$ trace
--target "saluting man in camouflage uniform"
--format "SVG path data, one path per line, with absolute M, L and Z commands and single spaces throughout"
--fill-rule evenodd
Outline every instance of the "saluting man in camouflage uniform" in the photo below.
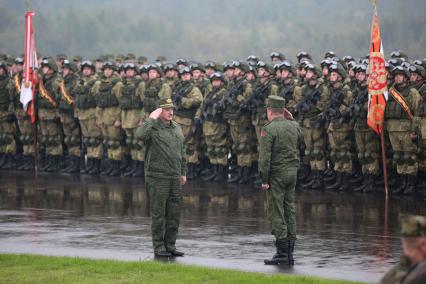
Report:
M 173 99 L 176 109 L 174 120 L 181 126 L 183 133 L 185 137 L 185 141 L 188 165 L 188 179 L 192 179 L 195 175 L 195 167 L 198 162 L 197 140 L 193 133 L 194 121 L 196 117 L 196 113 L 203 100 L 203 97 L 200 91 L 193 83 L 191 79 L 191 72 L 189 67 L 185 67 L 179 70 L 179 74 L 182 81 L 178 89 L 174 90 L 173 95 Z
M 0 156 L 0 167 L 4 169 L 9 169 L 13 167 L 13 159 L 16 152 L 16 143 L 15 138 L 16 130 L 14 118 L 14 102 L 13 93 L 11 90 L 10 82 L 10 78 L 8 74 L 8 69 L 5 63 L 0 61 Z
M 62 124 L 64 135 L 64 143 L 68 149 L 69 159 L 69 163 L 68 167 L 64 168 L 62 172 L 71 173 L 76 173 L 80 171 L 81 145 L 81 136 L 79 123 L 74 113 L 75 101 L 75 97 L 78 96 L 80 80 L 76 74 L 78 69 L 75 63 L 71 62 L 66 59 L 63 64 L 63 75 L 64 77 L 61 83 L 59 95 L 57 99 L 58 103 L 58 112 L 60 120 Z
M 78 95 L 75 98 L 75 114 L 78 119 L 80 124 L 83 142 L 87 152 L 87 166 L 82 165 L 81 168 L 80 173 L 86 173 L 95 175 L 99 174 L 100 168 L 100 163 L 103 153 L 103 139 L 100 127 L 96 125 L 96 100 L 94 90 L 94 86 L 97 81 L 97 78 L 95 74 L 95 65 L 90 61 L 86 60 L 81 63 L 82 77 L 79 87 Z
M 103 175 L 120 176 L 120 164 L 123 157 L 123 148 L 121 144 L 121 111 L 118 100 L 121 95 L 122 87 L 123 85 L 120 78 L 114 74 L 115 67 L 114 63 L 108 61 L 103 64 L 103 75 L 94 87 L 94 91 L 96 99 L 97 111 L 97 124 L 101 129 L 104 142 L 107 148 L 107 155 L 110 162 L 108 166 L 101 174 Z
M 207 155 L 213 168 L 213 173 L 205 178 L 206 181 L 220 182 L 226 180 L 227 175 L 228 153 L 226 135 L 226 121 L 224 117 L 224 99 L 227 95 L 228 91 L 224 88 L 225 80 L 223 74 L 216 72 L 210 76 L 213 88 L 206 96 L 203 101 L 200 110 L 201 114 L 196 116 L 200 116 L 202 123 L 202 127 L 207 146 Z
M 61 162 L 63 153 L 61 131 L 61 125 L 60 125 L 57 113 L 58 98 L 60 90 L 60 83 L 57 74 L 57 65 L 53 59 L 44 59 L 41 65 L 43 74 L 39 84 L 38 101 L 38 116 L 40 125 L 41 135 L 40 142 L 45 146 L 47 158 L 47 162 L 39 169 L 42 171 L 46 171 L 51 172 L 59 169 Z
M 268 98 L 267 109 L 268 123 L 262 128 L 259 158 L 259 173 L 262 184 L 262 189 L 267 191 L 268 216 L 276 242 L 277 253 L 270 259 L 265 260 L 265 264 L 274 264 L 287 263 L 290 265 L 294 265 L 293 253 L 296 237 L 296 224 L 294 200 L 294 195 L 297 177 L 297 171 L 299 164 L 299 152 L 298 147 L 302 140 L 302 132 L 297 122 L 286 120 L 285 116 L 291 118 L 291 114 L 284 109 L 286 101 L 282 98 L 274 95 Z
M 229 91 L 224 101 L 226 106 L 225 116 L 228 120 L 228 123 L 233 145 L 237 158 L 237 166 L 236 173 L 228 182 L 237 182 L 241 184 L 246 184 L 249 180 L 253 156 L 257 153 L 255 133 L 251 120 L 250 114 L 248 111 L 241 108 L 241 104 L 244 104 L 250 96 L 252 92 L 252 85 L 244 78 L 250 67 L 245 63 L 238 61 L 234 61 L 234 83 L 232 88 L 228 89 Z
M 389 90 L 389 98 L 386 105 L 385 114 L 385 121 L 391 144 L 393 153 L 393 159 L 396 164 L 400 182 L 399 186 L 393 189 L 392 193 L 397 194 L 403 193 L 406 194 L 411 194 L 415 191 L 416 183 L 416 177 L 418 168 L 417 155 L 417 147 L 413 140 L 413 135 L 415 131 L 418 119 L 416 116 L 420 105 L 422 104 L 422 98 L 418 91 L 409 85 L 410 74 L 403 66 L 396 66 L 392 72 L 395 78 L 395 84 Z
M 173 121 L 174 107 L 171 98 L 161 99 L 159 103 L 159 108 L 152 112 L 141 128 L 139 128 L 136 135 L 142 140 L 146 146 L 145 173 L 146 178 L 145 183 L 149 194 L 149 198 L 152 222 L 152 238 L 155 257 L 163 257 L 182 256 L 185 254 L 176 249 L 176 242 L 179 225 L 182 199 L 182 187 L 186 182 L 186 160 L 184 138 L 182 131 L 178 124 Z
M 135 131 L 141 120 L 141 115 L 143 104 L 142 98 L 145 90 L 145 82 L 135 76 L 136 74 L 136 67 L 134 63 L 124 63 L 124 70 L 126 75 L 123 81 L 122 93 L 119 102 L 121 110 L 121 118 L 122 126 L 126 133 L 126 145 L 130 150 L 132 165 L 123 175 L 124 176 L 143 177 L 143 166 L 144 157 L 143 144 L 138 141 L 135 136 Z
M 326 107 L 324 114 L 330 123 L 329 124 L 327 132 L 331 149 L 331 158 L 334 162 L 334 170 L 338 173 L 334 183 L 327 186 L 327 189 L 345 191 L 350 189 L 350 181 L 352 169 L 352 155 L 351 151 L 352 147 L 351 133 L 352 129 L 350 123 L 350 115 L 349 108 L 352 102 L 352 93 L 349 87 L 343 83 L 347 74 L 342 65 L 330 65 L 331 72 L 329 77 L 330 87 L 330 100 Z

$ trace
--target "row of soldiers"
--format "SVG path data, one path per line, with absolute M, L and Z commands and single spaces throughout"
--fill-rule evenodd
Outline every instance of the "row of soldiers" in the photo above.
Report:
M 297 63 L 293 64 L 280 52 L 271 52 L 271 63 L 267 63 L 252 55 L 245 61 L 227 61 L 222 65 L 209 61 L 202 64 L 179 58 L 174 64 L 159 57 L 155 63 L 147 64 L 146 58 L 136 59 L 133 55 L 117 58 L 118 63 L 107 56 L 100 57 L 94 62 L 77 58 L 68 61 L 64 55 L 54 58 L 46 57 L 41 60 L 40 78 L 36 95 L 36 106 L 38 118 L 37 137 L 40 150 L 40 171 L 50 171 L 143 177 L 144 146 L 136 131 L 151 112 L 157 108 L 159 100 L 171 98 L 175 106 L 175 120 L 183 129 L 188 159 L 188 179 L 203 175 L 206 181 L 225 181 L 242 183 L 257 182 L 257 155 L 262 126 L 266 123 L 266 99 L 274 94 L 285 98 L 287 108 L 304 129 L 304 145 L 300 148 L 301 160 L 298 188 L 318 190 L 322 189 L 370 192 L 382 187 L 383 171 L 379 136 L 367 125 L 368 99 L 367 71 L 369 60 L 368 56 L 356 60 L 350 56 L 339 58 L 330 50 L 318 65 L 307 52 L 297 53 Z M 403 52 L 395 51 L 386 63 L 387 77 L 377 78 L 389 86 L 389 98 L 385 111 L 386 150 L 391 188 L 395 194 L 411 194 L 417 190 L 426 188 L 426 81 L 425 60 L 410 60 Z M 23 63 L 22 58 L 18 58 L 9 66 L 3 62 L 0 66 L 0 145 L 0 168 L 33 169 L 34 145 L 34 128 L 19 101 Z

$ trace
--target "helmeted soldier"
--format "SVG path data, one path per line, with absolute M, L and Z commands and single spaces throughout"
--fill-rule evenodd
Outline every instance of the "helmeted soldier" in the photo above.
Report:
M 280 52 L 274 51 L 270 53 L 270 56 L 272 64 L 276 64 L 286 59 L 286 57 Z
M 233 61 L 225 61 L 223 64 L 223 70 L 225 77 L 226 78 L 228 87 L 231 87 L 233 79 L 234 74 Z
M 218 64 L 216 62 L 212 61 L 206 61 L 204 65 L 205 73 L 206 77 L 209 78 L 215 72 L 219 71 Z
M 163 66 L 163 71 L 165 74 L 165 82 L 169 85 L 172 90 L 172 91 L 177 88 L 180 83 L 180 81 L 178 77 L 178 70 L 177 66 L 173 63 L 165 63 Z
M 289 61 L 285 60 L 279 63 L 278 68 L 281 74 L 280 79 L 281 77 L 280 87 L 281 85 L 280 91 L 277 95 L 285 99 L 286 103 L 286 108 L 296 117 L 296 113 L 295 107 L 297 103 L 301 98 L 301 88 L 298 86 L 296 86 L 296 81 L 294 77 L 295 75 L 295 70 L 293 65 Z
M 187 66 L 188 66 L 188 64 L 187 60 L 183 58 L 180 58 L 175 61 L 177 62 L 175 62 L 178 69 L 178 70 L 183 68 Z
M 256 56 L 254 55 L 250 55 L 248 56 L 246 61 L 248 65 L 252 67 L 256 67 L 259 60 L 260 59 Z
M 80 171 L 81 147 L 81 135 L 79 122 L 74 113 L 75 99 L 80 89 L 79 84 L 80 84 L 80 80 L 76 73 L 78 72 L 78 68 L 76 64 L 66 59 L 63 64 L 63 79 L 60 86 L 60 91 L 57 98 L 58 104 L 58 113 L 62 125 L 64 136 L 64 143 L 67 148 L 68 155 L 68 165 L 62 171 L 66 173 L 76 173 Z
M 189 67 L 185 67 L 179 70 L 179 74 L 182 81 L 178 89 L 174 90 L 172 97 L 176 108 L 175 116 L 174 120 L 179 124 L 185 137 L 185 142 L 188 166 L 187 176 L 189 180 L 195 177 L 195 167 L 198 162 L 197 140 L 193 132 L 194 124 L 194 118 L 196 118 L 196 113 L 203 100 L 203 97 L 200 90 L 194 85 L 191 79 L 191 71 Z
M 87 154 L 87 165 L 81 164 L 81 168 L 80 173 L 86 173 L 96 175 L 100 173 L 100 163 L 103 153 L 103 139 L 101 129 L 96 124 L 96 99 L 94 91 L 94 86 L 97 81 L 95 66 L 90 60 L 84 60 L 81 65 L 81 69 L 82 75 L 80 83 L 80 89 L 77 96 L 75 98 L 75 114 L 78 119 L 80 124 L 83 143 Z
M 194 84 L 201 92 L 204 98 L 207 94 L 212 88 L 210 81 L 210 80 L 205 77 L 205 70 L 203 66 L 199 63 L 193 62 L 195 63 L 191 63 L 189 67 L 190 67 Z
M 226 120 L 224 117 L 224 113 L 225 109 L 224 100 L 228 92 L 225 88 L 225 79 L 222 73 L 214 72 L 210 78 L 213 86 L 212 90 L 208 93 L 202 102 L 199 115 L 202 122 L 203 133 L 207 144 L 207 154 L 213 169 L 213 173 L 204 179 L 207 181 L 220 182 L 226 180 L 227 175 L 228 155 L 226 133 L 227 129 Z
M 300 63 L 307 60 L 312 60 L 312 59 L 311 55 L 307 52 L 305 51 L 301 51 L 296 55 L 298 62 L 299 63 Z
M 123 85 L 119 76 L 115 75 L 116 65 L 110 61 L 106 61 L 103 65 L 103 75 L 96 83 L 94 87 L 94 93 L 96 98 L 97 114 L 96 112 L 97 125 L 101 128 L 104 144 L 107 150 L 108 166 L 100 173 L 103 175 L 119 176 L 121 174 L 120 167 L 123 156 L 123 148 L 121 138 L 121 111 L 118 100 L 121 95 L 122 87 Z
M 334 64 L 330 66 L 331 73 L 329 78 L 330 86 L 330 100 L 323 113 L 329 122 L 328 131 L 328 136 L 331 149 L 330 157 L 334 164 L 334 170 L 337 176 L 333 184 L 327 186 L 327 189 L 345 191 L 350 189 L 350 181 L 352 169 L 352 146 L 351 133 L 352 129 L 350 124 L 349 107 L 352 102 L 352 93 L 349 86 L 345 85 L 344 81 L 347 75 L 345 69 L 340 65 Z

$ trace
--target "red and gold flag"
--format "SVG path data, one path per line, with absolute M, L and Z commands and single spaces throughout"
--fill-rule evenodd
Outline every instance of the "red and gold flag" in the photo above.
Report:
M 387 81 L 387 71 L 385 65 L 385 61 L 382 42 L 376 5 L 374 5 L 372 28 L 371 36 L 370 55 L 368 73 L 369 104 L 368 117 L 368 125 L 378 134 L 383 131 L 384 111 L 385 113 L 386 102 L 388 98 Z

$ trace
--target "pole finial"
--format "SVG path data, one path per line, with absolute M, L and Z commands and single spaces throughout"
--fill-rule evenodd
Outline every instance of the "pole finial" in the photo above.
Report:
M 24 3 L 26 10 L 29 11 L 30 9 L 30 5 L 28 0 L 25 0 Z
M 371 0 L 372 5 L 375 7 L 377 3 L 377 0 Z

